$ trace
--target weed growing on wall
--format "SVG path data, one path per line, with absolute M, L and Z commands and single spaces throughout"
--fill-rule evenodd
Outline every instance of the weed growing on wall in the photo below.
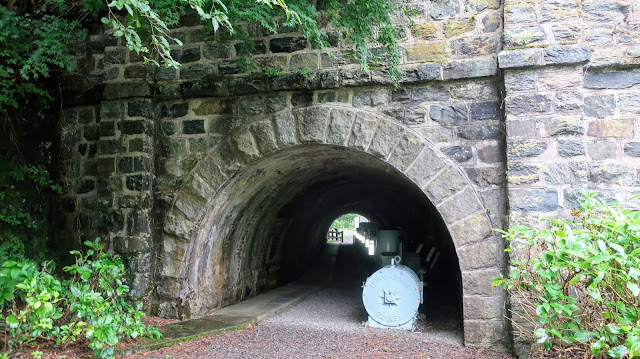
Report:
M 625 204 L 608 204 L 593 193 L 585 193 L 582 210 L 573 211 L 571 218 L 547 219 L 549 229 L 537 229 L 517 225 L 502 234 L 510 243 L 511 269 L 508 278 L 494 278 L 494 285 L 504 288 L 512 294 L 512 319 L 518 339 L 541 344 L 545 350 L 568 349 L 584 353 L 585 357 L 606 355 L 616 358 L 640 358 L 640 224 L 639 195 Z

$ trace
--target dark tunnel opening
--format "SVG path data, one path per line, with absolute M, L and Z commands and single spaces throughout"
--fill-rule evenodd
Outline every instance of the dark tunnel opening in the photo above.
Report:
M 239 172 L 218 194 L 211 209 L 200 228 L 200 246 L 210 250 L 198 250 L 199 256 L 193 260 L 191 288 L 203 288 L 202 307 L 191 307 L 191 313 L 204 313 L 248 298 L 298 278 L 326 245 L 327 232 L 333 220 L 345 213 L 358 213 L 368 218 L 379 228 L 400 228 L 403 232 L 403 246 L 405 251 L 415 251 L 422 244 L 420 255 L 423 263 L 432 248 L 439 252 L 438 263 L 427 273 L 424 304 L 420 310 L 427 314 L 440 311 L 443 306 L 452 307 L 457 321 L 462 321 L 462 288 L 460 271 L 454 246 L 444 222 L 435 207 L 411 180 L 381 159 L 365 153 L 336 146 L 322 145 L 304 145 L 276 152 Z

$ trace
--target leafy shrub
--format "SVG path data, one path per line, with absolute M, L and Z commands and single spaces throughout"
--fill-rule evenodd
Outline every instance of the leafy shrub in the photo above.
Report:
M 0 328 L 8 339 L 9 349 L 14 349 L 39 339 L 45 338 L 55 340 L 57 345 L 65 345 L 84 337 L 88 340 L 88 346 L 101 358 L 113 357 L 114 352 L 113 348 L 121 338 L 135 338 L 142 335 L 159 338 L 160 334 L 157 328 L 145 326 L 141 321 L 143 314 L 140 307 L 135 307 L 126 301 L 124 296 L 129 292 L 129 288 L 123 282 L 125 272 L 123 263 L 118 256 L 104 252 L 103 247 L 98 240 L 84 242 L 89 248 L 85 254 L 78 251 L 71 251 L 76 257 L 76 264 L 64 267 L 64 271 L 71 273 L 71 278 L 62 281 L 53 274 L 53 262 L 48 262 L 39 267 L 34 262 L 5 261 L 0 269 L 0 306 L 3 310 L 3 317 L 0 323 Z
M 615 358 L 640 358 L 640 211 L 618 204 L 608 204 L 592 193 L 584 193 L 583 210 L 572 211 L 572 218 L 545 220 L 550 224 L 548 229 L 534 229 L 522 226 L 514 227 L 502 234 L 511 243 L 511 270 L 508 278 L 494 278 L 494 284 L 510 291 L 517 305 L 512 312 L 516 335 L 528 342 L 535 340 L 546 349 L 570 348 L 576 351 L 585 353 L 585 357 L 610 355 Z

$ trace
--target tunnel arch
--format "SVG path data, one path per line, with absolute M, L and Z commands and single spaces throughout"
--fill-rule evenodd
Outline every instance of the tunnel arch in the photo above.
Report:
M 243 126 L 200 160 L 176 195 L 174 202 L 164 217 L 162 242 L 159 250 L 157 294 L 165 300 L 160 305 L 173 306 L 190 315 L 203 315 L 212 309 L 232 303 L 281 279 L 268 277 L 279 269 L 269 266 L 269 256 L 284 250 L 281 237 L 272 228 L 284 229 L 284 233 L 297 233 L 295 227 L 311 224 L 304 216 L 305 203 L 313 203 L 319 210 L 309 211 L 309 217 L 324 210 L 324 216 L 306 233 L 316 233 L 327 228 L 339 213 L 357 212 L 379 221 L 382 226 L 393 225 L 398 219 L 375 210 L 385 205 L 384 201 L 400 201 L 421 196 L 440 227 L 449 240 L 457 257 L 461 274 L 462 304 L 466 345 L 484 346 L 496 341 L 494 328 L 503 328 L 503 315 L 504 295 L 491 287 L 491 278 L 500 274 L 502 265 L 502 244 L 492 233 L 486 210 L 463 171 L 433 144 L 415 131 L 388 117 L 351 107 L 331 104 L 284 111 L 267 118 L 258 119 Z M 361 186 L 367 192 L 366 181 L 378 175 L 379 185 L 390 193 L 383 200 L 354 194 Z M 312 240 L 286 243 L 294 245 L 285 256 L 300 250 L 314 252 L 323 241 Z M 323 203 L 323 190 L 329 189 L 349 192 L 343 202 Z M 254 266 L 265 263 L 264 283 L 256 283 L 257 278 L 239 278 L 258 274 L 254 271 L 241 271 L 242 266 Z M 259 215 L 266 207 L 279 210 L 277 218 L 266 219 Z M 302 213 L 298 223 L 285 223 L 290 213 Z M 254 287 L 233 287 L 233 283 L 252 282 Z M 251 229 L 254 240 L 247 240 L 247 228 Z M 425 208 L 415 205 L 415 217 Z M 348 178 L 341 177 L 339 171 L 348 171 Z

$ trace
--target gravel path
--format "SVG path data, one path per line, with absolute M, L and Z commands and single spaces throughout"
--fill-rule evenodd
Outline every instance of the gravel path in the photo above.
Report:
M 156 358 L 160 359 L 177 358 L 413 358 L 450 359 L 465 358 L 508 359 L 513 358 L 507 354 L 466 348 L 460 344 L 462 339 L 459 327 L 446 318 L 438 318 L 434 321 L 427 320 L 428 325 L 419 326 L 425 333 L 396 330 L 387 330 L 363 327 L 368 316 L 361 302 L 361 281 L 367 276 L 363 265 L 351 255 L 352 246 L 343 246 L 338 256 L 333 285 L 316 293 L 303 302 L 285 312 L 249 328 L 202 339 L 177 344 L 171 347 L 139 355 L 134 358 Z

